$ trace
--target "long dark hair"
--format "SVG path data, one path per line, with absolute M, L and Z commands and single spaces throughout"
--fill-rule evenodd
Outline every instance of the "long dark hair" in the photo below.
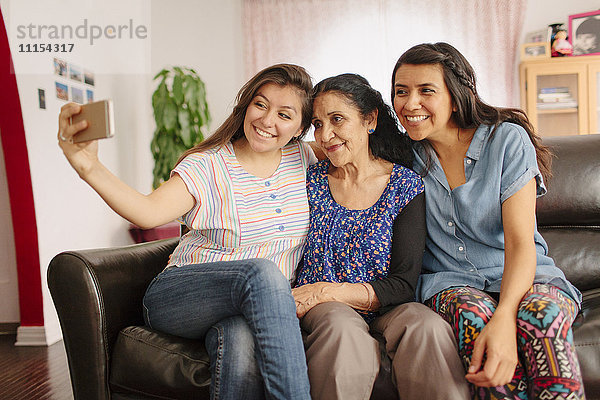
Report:
M 247 109 L 259 88 L 268 83 L 274 83 L 281 86 L 290 86 L 296 89 L 301 98 L 302 110 L 301 135 L 291 140 L 299 140 L 305 135 L 311 125 L 312 111 L 311 93 L 313 88 L 311 77 L 303 67 L 290 64 L 277 64 L 264 69 L 251 78 L 239 91 L 236 98 L 236 104 L 231 114 L 210 137 L 182 154 L 177 163 L 181 162 L 184 158 L 190 154 L 201 152 L 214 148 L 220 148 L 228 142 L 244 137 L 243 125 Z
M 356 74 L 347 73 L 324 79 L 318 83 L 313 90 L 313 99 L 322 93 L 333 92 L 343 96 L 354 105 L 364 118 L 377 109 L 377 125 L 375 131 L 369 135 L 369 148 L 373 156 L 382 159 L 411 168 L 414 157 L 411 148 L 411 141 L 406 134 L 400 131 L 393 111 L 383 100 L 381 93 L 371 87 L 365 78 Z
M 519 109 L 494 107 L 483 102 L 477 93 L 475 73 L 472 67 L 463 55 L 455 48 L 448 43 L 441 42 L 432 44 L 428 43 L 414 46 L 401 55 L 394 68 L 392 75 L 392 83 L 391 98 L 393 103 L 395 95 L 395 76 L 399 67 L 405 64 L 415 65 L 430 64 L 436 64 L 442 67 L 444 80 L 456 109 L 452 114 L 452 120 L 459 128 L 466 129 L 475 128 L 482 124 L 493 125 L 494 129 L 503 122 L 509 122 L 517 124 L 524 128 L 535 148 L 538 166 L 544 179 L 548 179 L 551 175 L 551 160 L 552 154 L 548 148 L 541 144 L 541 139 L 535 132 L 525 112 Z

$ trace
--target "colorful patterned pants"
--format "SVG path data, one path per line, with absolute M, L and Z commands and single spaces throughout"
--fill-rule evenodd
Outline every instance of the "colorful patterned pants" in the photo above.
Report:
M 517 342 L 519 361 L 512 381 L 504 386 L 488 388 L 471 386 L 473 398 L 486 399 L 585 399 L 579 365 L 573 343 L 571 325 L 577 313 L 578 306 L 571 298 L 558 288 L 550 285 L 534 284 L 521 301 L 517 316 Z M 480 332 L 493 314 L 498 302 L 488 293 L 469 287 L 452 287 L 437 294 L 425 303 L 439 314 L 452 326 L 458 343 L 460 356 L 466 371 L 470 363 L 474 343 Z

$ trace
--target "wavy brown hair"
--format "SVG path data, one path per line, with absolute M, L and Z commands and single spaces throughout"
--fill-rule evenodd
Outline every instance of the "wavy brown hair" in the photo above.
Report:
M 453 122 L 463 129 L 477 128 L 481 124 L 493 125 L 494 129 L 503 122 L 509 122 L 517 124 L 524 128 L 535 148 L 538 166 L 545 181 L 551 177 L 551 162 L 552 154 L 549 149 L 541 143 L 541 139 L 535 132 L 525 112 L 520 109 L 495 107 L 487 104 L 479 97 L 476 86 L 475 73 L 471 65 L 459 51 L 448 43 L 441 42 L 437 43 L 427 43 L 414 46 L 401 55 L 394 68 L 392 75 L 392 82 L 391 99 L 393 105 L 395 94 L 395 75 L 399 67 L 405 64 L 415 65 L 430 64 L 436 64 L 442 67 L 444 80 L 457 111 L 452 113 Z
M 301 109 L 302 120 L 301 125 L 303 133 L 291 141 L 302 139 L 311 125 L 312 109 L 311 93 L 313 88 L 311 77 L 303 67 L 291 64 L 277 64 L 264 69 L 251 78 L 240 90 L 236 97 L 236 103 L 231 114 L 210 137 L 182 154 L 177 162 L 178 165 L 186 156 L 194 153 L 201 152 L 214 148 L 220 148 L 228 142 L 244 137 L 243 125 L 247 109 L 258 90 L 267 83 L 272 83 L 282 86 L 290 86 L 295 88 L 301 100 L 302 110 Z

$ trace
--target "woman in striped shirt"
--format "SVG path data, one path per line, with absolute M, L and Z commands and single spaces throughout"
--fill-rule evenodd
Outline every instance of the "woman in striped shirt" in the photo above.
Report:
M 166 269 L 152 281 L 144 298 L 145 321 L 151 328 L 182 337 L 204 340 L 211 359 L 211 397 L 220 399 L 239 398 L 309 399 L 309 386 L 301 334 L 289 282 L 301 257 L 309 222 L 305 172 L 314 155 L 308 146 L 297 140 L 305 134 L 311 122 L 310 96 L 312 85 L 310 77 L 303 68 L 282 63 L 262 70 L 241 88 L 232 114 L 209 139 L 184 153 L 168 181 L 147 196 L 132 189 L 107 170 L 97 159 L 97 141 L 74 144 L 71 137 L 88 126 L 87 120 L 70 126 L 68 120 L 82 108 L 74 102 L 63 106 L 59 118 L 59 144 L 74 169 L 118 214 L 142 228 L 151 228 L 178 218 L 191 230 L 180 240 Z

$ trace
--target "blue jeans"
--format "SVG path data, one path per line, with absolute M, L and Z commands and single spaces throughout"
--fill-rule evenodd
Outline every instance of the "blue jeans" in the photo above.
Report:
M 190 339 L 207 339 L 209 353 L 211 357 L 213 398 L 249 398 L 239 395 L 248 389 L 255 393 L 259 390 L 247 387 L 248 380 L 252 380 L 252 363 L 246 360 L 255 356 L 266 396 L 270 399 L 310 399 L 308 377 L 303 345 L 296 310 L 289 283 L 273 262 L 262 259 L 218 262 L 171 268 L 158 275 L 149 286 L 144 297 L 145 318 L 147 325 L 153 329 Z M 236 347 L 249 345 L 248 332 L 239 317 L 243 317 L 255 346 L 254 354 L 241 351 Z M 239 362 L 238 355 L 245 352 L 246 362 Z M 215 332 L 208 333 L 214 327 Z
M 253 334 L 246 320 L 241 316 L 235 316 L 224 319 L 213 326 L 208 332 L 205 339 L 205 344 L 211 361 L 210 367 L 212 372 L 211 387 L 212 399 L 265 399 L 265 391 L 263 380 L 258 367 Z

